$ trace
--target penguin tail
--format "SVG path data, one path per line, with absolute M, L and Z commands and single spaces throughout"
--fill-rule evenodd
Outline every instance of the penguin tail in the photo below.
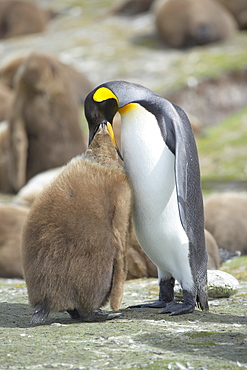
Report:
M 201 292 L 197 294 L 197 305 L 201 310 L 205 311 L 209 311 L 208 299 L 207 294 L 206 292 Z
M 44 307 L 43 305 L 37 305 L 34 310 L 33 317 L 32 315 L 31 321 L 31 325 L 35 325 L 40 324 L 45 321 L 49 313 Z
M 208 299 L 207 282 L 207 266 L 206 268 L 207 260 L 207 254 L 205 259 L 204 259 L 202 267 L 197 271 L 196 280 L 196 301 L 197 305 L 201 310 L 205 311 L 209 311 Z

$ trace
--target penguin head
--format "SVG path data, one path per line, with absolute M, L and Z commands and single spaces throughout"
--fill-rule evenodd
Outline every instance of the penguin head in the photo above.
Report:
M 89 130 L 89 145 L 97 131 L 100 124 L 108 122 L 112 123 L 113 119 L 115 115 L 120 109 L 129 104 L 135 102 L 148 99 L 152 93 L 151 91 L 144 87 L 140 85 L 124 81 L 111 81 L 100 85 L 87 95 L 84 106 L 85 110 L 85 115 L 88 122 Z
M 114 93 L 105 87 L 104 86 L 95 89 L 87 95 L 84 106 L 85 110 L 85 115 L 88 122 L 89 130 L 89 144 L 90 144 L 94 136 L 98 130 L 100 126 L 108 123 L 112 124 L 113 119 L 118 110 L 118 100 Z

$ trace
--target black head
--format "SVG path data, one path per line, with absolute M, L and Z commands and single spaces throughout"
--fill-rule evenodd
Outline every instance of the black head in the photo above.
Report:
M 85 115 L 88 122 L 89 132 L 89 145 L 92 140 L 100 125 L 109 122 L 112 124 L 113 119 L 118 110 L 118 105 L 117 98 L 113 97 L 107 98 L 101 101 L 96 101 L 94 97 L 97 90 L 96 89 L 89 93 L 86 98 L 84 106 L 85 108 Z
M 133 102 L 148 101 L 152 101 L 153 97 L 156 96 L 152 91 L 140 85 L 124 81 L 110 81 L 102 84 L 97 87 L 91 92 L 88 95 L 85 100 L 85 115 L 88 122 L 89 132 L 89 144 L 90 144 L 100 124 L 110 122 L 111 124 L 116 113 L 122 108 Z

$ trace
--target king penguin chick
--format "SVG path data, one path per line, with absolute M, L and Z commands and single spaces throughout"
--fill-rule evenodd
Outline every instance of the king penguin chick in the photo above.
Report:
M 197 149 L 189 120 L 183 110 L 143 86 L 123 81 L 112 81 L 97 86 L 85 99 L 85 112 L 89 127 L 89 140 L 91 140 L 95 129 L 103 122 L 112 122 L 113 118 L 117 111 L 121 114 L 121 144 L 124 166 L 132 185 L 134 198 L 133 215 L 135 232 L 139 243 L 145 252 L 158 268 L 159 292 L 159 300 L 139 307 L 162 307 L 161 313 L 169 313 L 175 315 L 193 312 L 196 304 L 203 310 L 208 310 L 207 289 L 207 255 L 205 245 L 203 205 Z M 174 285 L 175 279 L 182 285 L 184 299 L 182 303 L 174 302 Z
M 127 272 L 126 265 L 130 226 L 132 198 L 132 191 L 127 177 L 122 167 L 118 163 L 118 155 L 112 142 L 115 138 L 109 123 L 110 136 L 107 128 L 97 127 L 97 131 L 89 148 L 84 155 L 78 156 L 71 160 L 58 176 L 44 190 L 34 203 L 32 207 L 23 232 L 23 261 L 24 275 L 27 286 L 29 301 L 34 310 L 31 323 L 36 324 L 43 322 L 51 311 L 57 312 L 67 310 L 71 317 L 83 321 L 102 321 L 118 317 L 121 313 L 104 313 L 98 310 L 110 300 L 110 305 L 113 310 L 119 310 L 123 293 L 123 287 Z

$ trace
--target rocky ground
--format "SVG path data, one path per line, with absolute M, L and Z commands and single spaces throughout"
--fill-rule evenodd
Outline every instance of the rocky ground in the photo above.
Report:
M 228 298 L 210 299 L 210 311 L 206 313 L 197 310 L 192 314 L 177 316 L 159 315 L 157 309 L 128 309 L 129 305 L 157 298 L 158 290 L 156 279 L 144 279 L 127 281 L 125 285 L 125 293 L 120 311 L 123 315 L 116 319 L 102 323 L 81 323 L 70 319 L 67 313 L 51 314 L 44 325 L 34 327 L 30 326 L 30 319 L 32 311 L 28 304 L 25 283 L 21 280 L 0 279 L 0 338 L 1 344 L 0 369 L 7 369 L 117 369 L 121 370 L 128 369 L 202 369 L 206 370 L 247 368 L 247 297 L 246 258 L 241 257 L 233 270 L 228 264 L 226 271 L 235 273 L 235 276 L 241 276 L 239 289 L 235 295 Z

